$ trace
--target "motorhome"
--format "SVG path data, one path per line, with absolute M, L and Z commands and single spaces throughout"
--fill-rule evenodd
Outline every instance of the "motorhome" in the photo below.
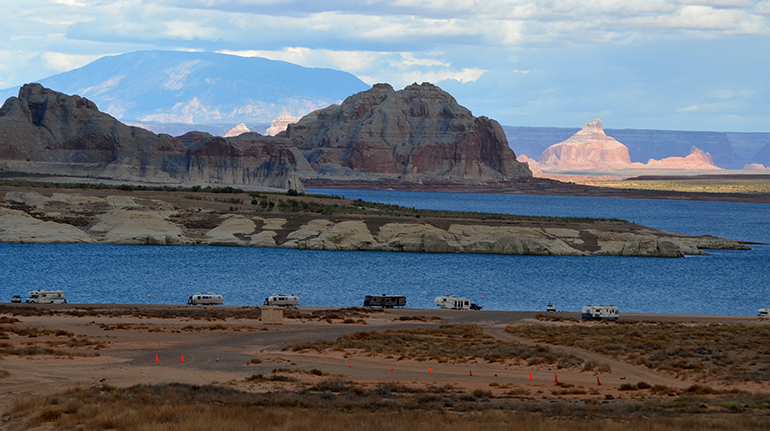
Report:
M 555 312 L 557 311 L 555 305 L 549 302 L 547 305 L 546 310 L 548 312 Z
M 582 308 L 582 319 L 595 320 L 604 320 L 615 321 L 619 319 L 619 314 L 617 306 L 609 306 L 601 305 L 597 306 L 589 305 Z
M 770 308 L 763 308 L 758 310 L 758 316 L 763 317 L 770 317 Z
M 223 295 L 208 293 L 204 294 L 196 293 L 188 298 L 188 305 L 223 305 Z
M 264 300 L 264 305 L 275 306 L 299 306 L 299 300 L 298 296 L 294 295 L 280 294 L 273 294 L 268 297 Z
M 367 295 L 364 300 L 363 307 L 381 307 L 385 308 L 402 307 L 406 306 L 406 298 L 401 295 Z
M 434 298 L 434 304 L 438 306 L 443 309 L 457 309 L 466 310 L 470 309 L 471 304 L 470 300 L 466 298 L 462 298 L 455 295 L 445 295 Z
M 60 290 L 34 290 L 27 293 L 28 298 L 26 300 L 27 303 L 56 304 L 66 303 L 65 295 L 64 291 Z

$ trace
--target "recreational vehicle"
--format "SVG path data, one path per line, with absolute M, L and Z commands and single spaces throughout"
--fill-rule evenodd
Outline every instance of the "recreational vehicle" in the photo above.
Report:
M 470 309 L 471 304 L 469 299 L 460 297 L 453 295 L 446 295 L 434 298 L 434 304 L 438 306 L 443 309 L 459 309 L 466 310 Z
M 27 303 L 56 304 L 66 303 L 64 291 L 58 290 L 34 290 L 27 293 L 28 297 L 26 300 Z
M 770 317 L 770 308 L 763 308 L 758 310 L 758 316 L 763 317 Z
M 606 306 L 602 305 L 598 306 L 589 305 L 582 308 L 582 319 L 595 320 L 608 320 L 615 321 L 619 319 L 618 306 Z
M 367 295 L 364 300 L 363 307 L 381 307 L 385 308 L 402 307 L 406 306 L 406 297 L 399 295 L 381 295 Z
M 546 311 L 549 312 L 555 312 L 557 311 L 555 306 L 551 303 L 549 302 L 546 308 Z
M 273 294 L 268 297 L 264 300 L 264 305 L 275 306 L 299 306 L 299 300 L 298 296 L 294 295 L 280 294 Z
M 188 298 L 188 305 L 223 305 L 223 296 L 221 295 L 209 293 L 205 294 L 196 293 Z

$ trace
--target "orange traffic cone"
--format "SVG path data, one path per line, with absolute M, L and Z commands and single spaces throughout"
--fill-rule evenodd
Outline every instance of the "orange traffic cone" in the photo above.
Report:
M 159 362 L 158 354 L 156 354 L 155 361 L 155 362 Z
M 394 371 L 393 366 L 391 366 L 391 371 Z
M 432 373 L 430 366 L 428 372 L 429 374 Z
M 558 377 L 555 373 L 555 383 L 558 383 Z
M 532 381 L 533 381 L 533 377 L 531 372 L 530 371 L 529 380 Z
M 597 375 L 597 385 L 601 385 L 601 383 L 599 378 Z
M 349 363 L 349 368 L 352 368 L 352 363 Z
M 216 360 L 216 362 L 219 362 L 219 357 L 217 357 Z
M 472 376 L 473 376 L 472 371 L 469 371 L 469 375 Z
M 181 362 L 184 362 L 184 355 L 181 355 Z

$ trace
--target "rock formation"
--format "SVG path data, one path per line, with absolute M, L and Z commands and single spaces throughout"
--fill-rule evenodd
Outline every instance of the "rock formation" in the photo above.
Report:
M 78 96 L 70 96 L 47 89 L 38 84 L 27 84 L 20 89 L 18 98 L 9 98 L 0 109 L 0 170 L 59 175 L 90 176 L 143 182 L 184 183 L 249 184 L 287 189 L 292 187 L 301 191 L 301 184 L 293 169 L 292 150 L 281 150 L 289 141 L 265 142 L 248 134 L 247 139 L 229 138 L 236 141 L 231 144 L 222 138 L 214 138 L 207 134 L 191 134 L 180 139 L 125 125 L 108 115 L 100 112 L 94 103 Z
M 605 134 L 600 119 L 595 119 L 588 122 L 582 129 L 566 140 L 549 147 L 541 154 L 539 164 L 532 166 L 547 171 L 601 171 L 631 169 L 670 169 L 693 170 L 719 170 L 720 168 L 714 165 L 711 155 L 694 146 L 687 157 L 670 157 L 659 160 L 651 159 L 646 163 L 631 163 L 628 148 L 617 140 Z
M 367 91 L 350 96 L 342 103 L 312 113 L 273 138 L 250 132 L 241 124 L 223 138 L 200 132 L 191 132 L 177 138 L 126 125 L 103 113 L 89 100 L 52 91 L 37 84 L 24 85 L 17 98 L 10 98 L 0 110 L 0 170 L 60 175 L 89 176 L 145 182 L 246 185 L 303 190 L 300 178 L 367 179 L 404 179 L 410 181 L 433 179 L 467 182 L 495 181 L 532 177 L 528 165 L 517 162 L 498 123 L 485 117 L 477 118 L 438 87 L 426 83 L 395 92 L 388 84 L 379 84 Z M 294 119 L 281 117 L 287 124 Z
M 432 84 L 411 85 L 397 92 L 389 84 L 376 84 L 372 89 L 350 96 L 340 105 L 334 105 L 307 115 L 280 135 L 288 139 L 301 149 L 314 171 L 301 175 L 341 178 L 364 175 L 415 180 L 424 178 L 458 180 L 501 180 L 531 177 L 531 173 L 525 164 L 518 163 L 498 122 L 484 117 L 474 117 L 469 110 L 459 105 L 452 96 Z
M 251 131 L 244 123 L 240 123 L 235 127 L 231 129 L 225 134 L 225 138 L 229 137 L 233 137 L 241 135 L 241 134 L 251 132 Z
M 670 157 L 659 160 L 650 159 L 647 164 L 634 164 L 634 167 L 641 167 L 649 169 L 671 169 L 694 170 L 718 170 L 722 169 L 714 165 L 711 155 L 693 146 L 689 155 L 685 157 Z
M 269 136 L 274 136 L 281 132 L 285 131 L 289 124 L 295 123 L 301 118 L 288 115 L 282 115 L 272 121 L 269 127 L 266 131 L 265 134 Z
M 540 156 L 540 168 L 544 170 L 593 170 L 626 169 L 632 167 L 627 147 L 611 137 L 607 136 L 604 132 L 601 121 L 597 118 L 588 122 L 581 130 L 566 140 L 548 147 Z
M 604 226 L 588 223 L 560 223 L 555 226 L 484 225 L 478 220 L 450 223 L 444 230 L 425 221 L 416 224 L 413 218 L 388 220 L 370 225 L 366 219 L 330 219 L 320 214 L 310 218 L 305 212 L 298 219 L 275 217 L 269 218 L 239 213 L 233 214 L 199 208 L 182 209 L 158 199 L 147 200 L 124 195 L 100 197 L 66 193 L 54 193 L 48 197 L 36 192 L 8 191 L 0 200 L 0 242 L 34 243 L 38 242 L 142 244 L 149 245 L 194 245 L 250 246 L 326 250 L 396 251 L 410 252 L 588 256 L 597 255 L 661 257 L 680 257 L 686 254 L 705 254 L 701 249 L 749 249 L 744 245 L 732 240 L 707 236 L 690 236 L 610 221 Z M 203 229 L 190 220 L 202 214 L 206 217 Z

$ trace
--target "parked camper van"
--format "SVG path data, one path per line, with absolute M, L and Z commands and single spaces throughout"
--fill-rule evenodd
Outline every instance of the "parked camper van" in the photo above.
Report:
M 26 300 L 27 303 L 56 304 L 66 303 L 64 291 L 58 290 L 34 290 L 27 293 L 28 297 Z
M 223 296 L 221 295 L 209 293 L 204 294 L 196 293 L 188 298 L 188 305 L 223 305 Z
M 763 317 L 770 317 L 770 308 L 763 308 L 758 310 L 758 316 Z
M 460 297 L 453 295 L 446 295 L 434 298 L 434 304 L 438 306 L 443 309 L 459 309 L 466 310 L 470 309 L 471 304 L 469 299 Z
M 597 320 L 606 320 L 615 321 L 619 319 L 619 314 L 617 306 L 606 306 L 602 305 L 598 306 L 589 305 L 582 308 L 582 319 Z
M 406 306 L 406 297 L 399 295 L 381 295 L 366 295 L 363 303 L 364 307 L 381 307 L 385 308 L 402 307 Z
M 557 311 L 555 305 L 549 302 L 547 305 L 546 310 L 546 312 L 555 312 Z
M 277 306 L 299 306 L 299 300 L 298 296 L 294 295 L 280 294 L 273 294 L 268 297 L 264 300 L 264 305 Z

